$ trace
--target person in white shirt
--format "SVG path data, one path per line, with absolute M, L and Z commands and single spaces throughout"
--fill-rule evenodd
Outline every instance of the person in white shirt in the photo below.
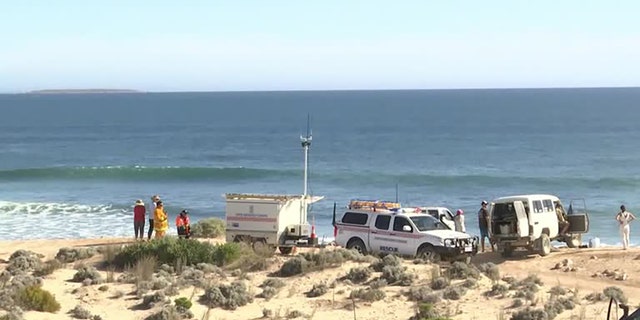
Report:
M 620 230 L 622 238 L 623 250 L 627 250 L 629 246 L 630 230 L 629 223 L 637 218 L 630 212 L 626 210 L 625 205 L 621 205 L 620 209 L 621 211 L 616 215 L 616 219 L 619 223 Z
M 462 232 L 466 232 L 466 229 L 464 219 L 464 213 L 462 209 L 458 209 L 454 218 L 455 226 L 455 231 Z

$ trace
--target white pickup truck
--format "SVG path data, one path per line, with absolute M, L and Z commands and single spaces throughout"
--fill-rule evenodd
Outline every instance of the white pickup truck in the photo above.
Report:
M 350 203 L 349 209 L 338 219 L 334 210 L 334 225 L 336 237 L 336 244 L 351 249 L 355 249 L 363 253 L 388 253 L 407 256 L 414 256 L 432 262 L 438 262 L 442 260 L 463 260 L 468 262 L 477 252 L 478 237 L 452 230 L 441 221 L 433 216 L 418 209 L 403 209 L 396 203 L 380 201 L 369 201 L 355 200 Z

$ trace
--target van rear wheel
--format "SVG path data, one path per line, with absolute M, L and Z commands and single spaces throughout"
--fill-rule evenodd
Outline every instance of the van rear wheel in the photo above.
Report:
M 547 256 L 551 251 L 551 242 L 549 237 L 547 234 L 543 233 L 538 240 L 538 247 L 539 251 L 538 253 L 542 256 Z
M 351 239 L 347 244 L 346 248 L 349 249 L 353 249 L 364 255 L 368 254 L 367 253 L 367 250 L 365 245 L 363 241 L 357 238 L 353 239 Z

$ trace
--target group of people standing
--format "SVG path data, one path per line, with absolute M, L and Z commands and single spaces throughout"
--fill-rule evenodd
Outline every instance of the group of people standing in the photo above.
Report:
M 488 202 L 486 201 L 482 201 L 480 210 L 478 212 L 478 220 L 479 224 L 480 236 L 481 252 L 485 252 L 485 239 L 489 240 L 489 243 L 491 246 L 492 251 L 495 251 L 495 246 L 491 239 L 489 235 L 489 228 L 490 218 L 489 213 L 487 208 Z M 463 209 L 458 209 L 454 218 L 455 226 L 455 230 L 461 232 L 466 232 L 464 213 Z
M 163 203 L 158 195 L 151 196 L 151 201 L 147 207 L 141 199 L 136 200 L 133 210 L 134 216 L 134 225 L 135 239 L 144 240 L 144 235 L 145 223 L 147 220 L 147 213 L 149 213 L 148 223 L 150 224 L 147 233 L 147 239 L 150 240 L 155 231 L 155 238 L 159 239 L 164 237 L 169 227 L 168 219 L 168 215 L 165 210 Z M 188 210 L 182 210 L 178 215 L 175 222 L 179 238 L 189 238 L 191 234 L 189 215 Z

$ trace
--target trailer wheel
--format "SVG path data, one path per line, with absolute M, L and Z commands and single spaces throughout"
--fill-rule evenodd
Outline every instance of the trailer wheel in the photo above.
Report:
M 350 240 L 347 244 L 346 248 L 349 249 L 354 249 L 360 253 L 364 255 L 368 254 L 367 253 L 367 250 L 365 245 L 363 241 L 359 238 L 355 238 Z
M 287 255 L 292 253 L 293 249 L 293 247 L 285 247 L 279 246 L 278 248 L 281 254 L 283 254 Z

